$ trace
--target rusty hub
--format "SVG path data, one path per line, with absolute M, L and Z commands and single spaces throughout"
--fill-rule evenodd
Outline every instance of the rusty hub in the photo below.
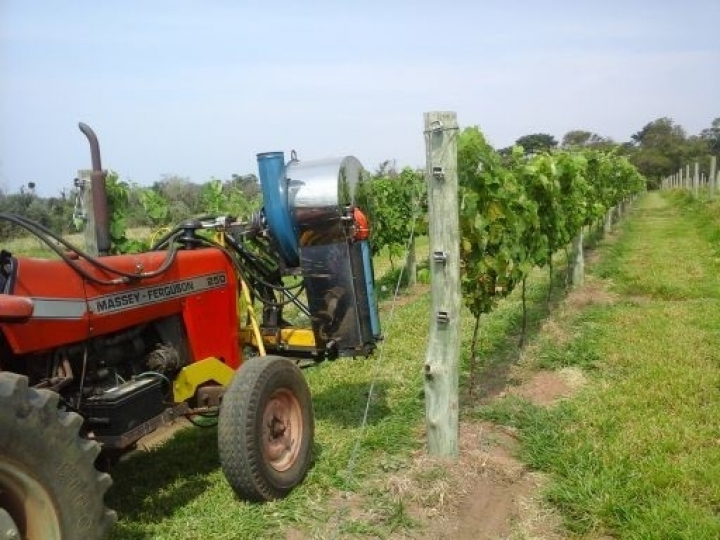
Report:
M 277 471 L 282 472 L 291 468 L 297 459 L 300 449 L 303 435 L 302 412 L 300 405 L 293 393 L 286 389 L 279 389 L 274 392 L 266 405 L 263 415 L 263 455 L 266 462 Z

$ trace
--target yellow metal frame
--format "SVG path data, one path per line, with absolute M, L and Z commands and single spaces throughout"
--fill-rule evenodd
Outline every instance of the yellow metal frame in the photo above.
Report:
M 271 348 L 296 349 L 306 350 L 315 348 L 316 344 L 313 331 L 309 329 L 288 328 L 280 329 L 279 338 L 275 335 L 269 335 L 263 336 L 248 288 L 239 274 L 237 278 L 242 292 L 242 296 L 250 323 L 250 328 L 240 328 L 241 343 L 256 347 L 261 356 L 266 356 L 266 346 Z M 215 241 L 225 247 L 225 231 L 219 228 L 215 233 Z M 242 320 L 242 307 L 238 301 L 238 320 Z
M 211 357 L 191 364 L 183 368 L 173 382 L 173 390 L 174 402 L 179 403 L 185 401 L 193 397 L 198 387 L 209 382 L 215 382 L 224 386 L 228 386 L 235 372 L 234 370 L 216 358 Z
M 249 290 L 241 276 L 238 273 L 237 278 L 246 305 L 246 309 L 250 320 L 252 333 L 255 337 L 256 346 L 261 356 L 266 356 L 266 351 L 261 337 L 260 328 L 250 295 Z M 225 239 L 225 233 L 224 229 L 219 228 L 215 230 L 214 238 L 217 243 L 224 247 L 226 246 Z M 238 320 L 242 320 L 242 309 L 239 301 L 237 305 Z
M 261 344 L 271 348 L 304 349 L 311 349 L 317 347 L 312 329 L 298 328 L 284 328 L 279 330 L 279 340 L 277 335 L 265 335 L 261 337 Z M 240 332 L 242 342 L 259 348 L 258 341 L 258 337 L 252 329 L 244 328 Z

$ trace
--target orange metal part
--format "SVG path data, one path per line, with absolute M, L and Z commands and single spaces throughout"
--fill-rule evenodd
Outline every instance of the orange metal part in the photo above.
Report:
M 28 320 L 33 313 L 34 307 L 32 300 L 27 298 L 13 296 L 5 294 L 0 294 L 0 322 L 6 322 L 10 323 L 17 322 L 24 322 Z
M 5 327 L 6 336 L 15 353 L 35 352 L 83 341 L 89 338 L 119 331 L 173 315 L 181 315 L 184 321 L 193 361 L 215 356 L 235 370 L 240 364 L 238 317 L 237 313 L 238 285 L 233 267 L 221 251 L 210 248 L 178 251 L 176 260 L 165 273 L 155 278 L 114 285 L 99 285 L 85 280 L 62 260 L 20 259 L 12 296 L 17 300 L 23 297 L 34 303 L 34 311 L 26 323 Z M 151 252 L 142 254 L 104 257 L 102 262 L 115 269 L 132 273 L 149 272 L 159 267 L 167 256 L 167 252 Z M 109 280 L 115 277 L 81 260 L 77 261 L 87 272 L 100 279 Z

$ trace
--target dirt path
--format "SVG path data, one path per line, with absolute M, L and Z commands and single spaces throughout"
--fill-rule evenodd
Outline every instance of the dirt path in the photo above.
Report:
M 565 538 L 559 517 L 543 503 L 539 493 L 544 481 L 542 475 L 532 472 L 516 457 L 518 442 L 513 430 L 485 422 L 463 421 L 460 427 L 460 459 L 453 463 L 433 460 L 424 455 L 417 456 L 410 470 L 403 472 L 403 480 L 391 479 L 389 485 L 405 484 L 404 499 L 412 501 L 409 511 L 413 518 L 423 524 L 422 530 L 414 534 L 401 534 L 394 538 L 418 538 L 444 540 L 492 540 L 510 538 L 555 540 Z M 570 395 L 581 376 L 569 370 L 565 372 L 539 371 L 518 386 L 508 388 L 507 392 L 524 397 L 540 405 L 549 406 Z M 424 471 L 430 471 L 439 466 L 446 472 L 442 480 L 431 487 L 421 481 Z
M 399 539 L 407 538 L 441 540 L 480 540 L 517 539 L 560 540 L 570 536 L 563 528 L 560 516 L 543 501 L 541 493 L 545 480 L 544 475 L 532 471 L 517 458 L 518 441 L 514 430 L 487 422 L 464 420 L 460 427 L 460 459 L 453 463 L 433 460 L 424 455 L 417 455 L 409 470 L 388 481 L 388 487 L 404 485 L 398 496 L 409 502 L 408 513 L 421 525 L 415 533 L 403 533 L 392 537 Z M 537 370 L 533 368 L 533 345 L 524 351 L 518 364 L 510 367 L 503 387 L 494 391 L 485 401 L 495 401 L 510 395 L 521 397 L 539 406 L 553 407 L 561 400 L 572 396 L 586 381 L 583 372 L 576 368 L 566 368 L 556 371 Z M 586 285 L 570 293 L 543 324 L 540 333 L 551 337 L 554 342 L 568 340 L 566 321 L 588 305 L 612 303 L 616 300 L 597 279 L 589 278 Z M 421 480 L 437 467 L 443 470 L 442 481 L 431 484 Z M 520 383 L 511 386 L 509 379 Z

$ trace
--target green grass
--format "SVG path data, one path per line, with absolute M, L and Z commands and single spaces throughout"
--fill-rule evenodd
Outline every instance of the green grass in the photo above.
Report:
M 51 258 L 58 257 L 57 254 L 38 238 L 33 236 L 22 236 L 5 240 L 2 247 L 14 255 L 19 256 L 45 258 Z M 85 249 L 84 234 L 81 232 L 67 235 L 66 234 L 63 238 L 74 246 L 80 249 Z M 141 239 L 148 238 L 152 232 L 149 228 L 133 228 L 127 231 L 128 238 L 133 239 Z
M 532 466 L 551 473 L 553 480 L 547 495 L 561 510 L 569 530 L 580 535 L 607 533 L 619 538 L 663 538 L 720 539 L 720 263 L 714 255 L 720 214 L 713 208 L 653 194 L 646 195 L 596 271 L 621 295 L 617 303 L 580 312 L 574 321 L 574 338 L 560 347 L 545 343 L 540 358 L 552 356 L 582 365 L 589 356 L 595 369 L 593 382 L 575 399 L 548 411 L 516 398 L 501 401 L 480 409 L 479 416 L 517 427 L 522 435 L 522 457 Z

